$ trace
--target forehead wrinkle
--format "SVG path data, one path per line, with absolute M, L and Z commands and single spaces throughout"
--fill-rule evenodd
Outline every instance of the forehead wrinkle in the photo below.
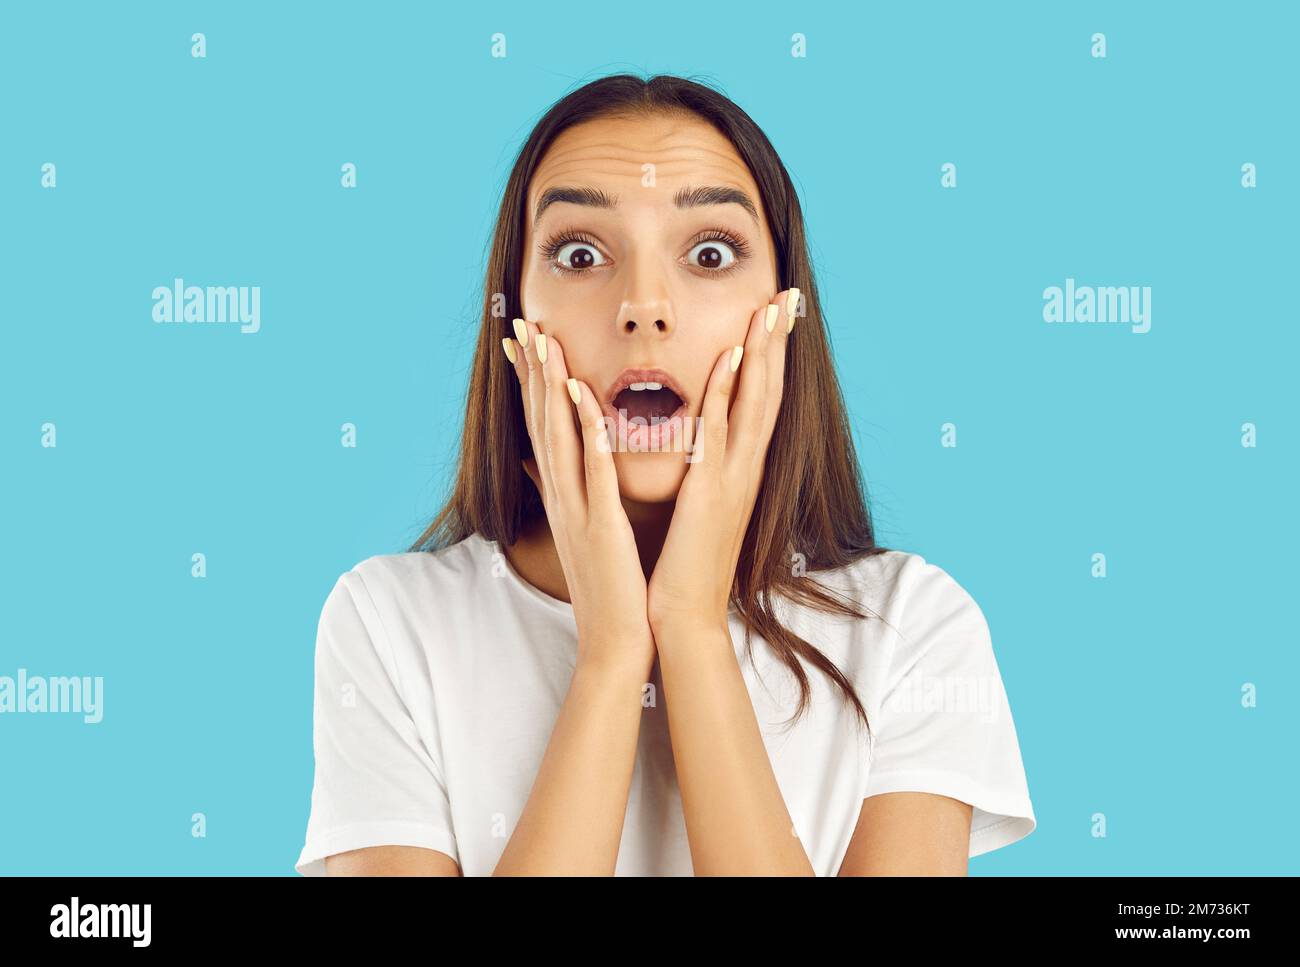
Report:
M 710 166 L 709 162 L 701 163 L 700 153 L 711 157 L 712 167 L 737 182 L 736 187 L 752 188 L 752 175 L 742 161 L 724 151 L 698 146 L 684 146 L 672 149 L 676 157 L 664 157 L 664 150 L 632 150 L 624 144 L 581 145 L 555 154 L 548 153 L 534 174 L 536 190 L 540 192 L 561 178 L 567 178 L 577 173 L 590 174 L 593 170 L 615 177 L 642 178 L 641 166 L 646 163 L 654 163 L 657 175 L 666 172 L 669 177 L 678 176 L 680 169 L 689 169 L 690 173 Z M 688 172 L 684 170 L 680 174 L 685 177 Z M 702 184 L 704 179 L 693 179 Z
M 606 119 L 602 125 L 635 132 L 637 138 L 593 137 L 587 124 L 581 124 L 560 134 L 552 144 L 534 174 L 529 200 L 530 208 L 535 209 L 536 201 L 547 188 L 560 185 L 601 188 L 616 198 L 619 193 L 590 180 L 593 174 L 639 184 L 643 175 L 642 165 L 648 162 L 655 165 L 656 180 L 680 178 L 690 188 L 713 184 L 740 188 L 750 195 L 761 214 L 765 214 L 753 175 L 735 152 L 734 146 L 713 128 L 703 123 L 667 124 L 661 119 L 654 121 L 621 119 L 613 121 Z M 628 147 L 631 140 L 639 142 L 633 147 Z

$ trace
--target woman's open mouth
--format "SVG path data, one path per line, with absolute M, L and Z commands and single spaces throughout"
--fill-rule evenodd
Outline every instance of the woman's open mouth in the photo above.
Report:
M 660 451 L 671 449 L 675 442 L 681 440 L 681 424 L 687 412 L 686 400 L 676 380 L 663 369 L 626 369 L 612 384 L 606 395 L 605 412 L 613 421 L 618 439 L 611 441 L 614 450 L 647 451 Z

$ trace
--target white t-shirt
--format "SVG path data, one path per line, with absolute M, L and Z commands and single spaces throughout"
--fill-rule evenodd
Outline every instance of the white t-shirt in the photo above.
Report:
M 573 607 L 525 582 L 496 544 L 477 534 L 443 551 L 372 556 L 341 576 L 323 606 L 316 643 L 314 726 L 315 775 L 305 845 L 294 868 L 303 875 L 324 875 L 327 855 L 377 845 L 407 845 L 439 850 L 456 860 L 465 876 L 491 874 L 525 805 L 574 671 L 577 640 Z M 865 798 L 893 791 L 923 791 L 952 797 L 972 804 L 971 857 L 1020 840 L 1036 826 L 1015 728 L 984 616 L 974 600 L 945 571 L 914 554 L 891 551 L 815 576 L 885 618 L 851 619 L 819 612 L 779 597 L 775 606 L 783 623 L 817 647 L 854 683 L 874 731 L 874 741 L 857 724 L 853 708 L 820 670 L 806 663 L 813 705 L 794 726 L 783 729 L 799 698 L 795 679 L 757 634 L 752 636 L 754 669 L 745 654 L 743 627 L 732 609 L 732 637 L 774 772 L 797 832 L 817 875 L 837 875 Z M 693 870 L 668 732 L 667 701 L 656 662 L 653 674 L 655 705 L 644 708 L 616 875 L 690 875 Z

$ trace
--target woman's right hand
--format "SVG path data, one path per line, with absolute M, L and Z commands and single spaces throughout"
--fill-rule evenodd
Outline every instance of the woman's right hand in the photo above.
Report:
M 526 423 L 535 459 L 523 464 L 541 493 L 547 519 L 565 577 L 578 628 L 578 665 L 613 670 L 635 670 L 648 680 L 656 652 L 647 616 L 647 586 L 632 529 L 623 506 L 602 409 L 585 381 L 569 378 L 562 346 L 532 323 L 517 318 L 514 323 L 517 340 L 502 339 L 507 361 L 513 349 L 513 365 L 520 384 Z

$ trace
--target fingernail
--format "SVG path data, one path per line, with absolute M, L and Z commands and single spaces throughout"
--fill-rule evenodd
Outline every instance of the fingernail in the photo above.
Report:
M 798 307 L 800 292 L 799 288 L 791 288 L 788 295 L 786 309 L 787 315 L 792 321 L 795 316 Z M 792 328 L 793 322 L 788 325 L 787 331 Z
M 513 322 L 514 329 L 517 338 L 521 345 L 526 348 L 528 344 L 528 333 L 526 325 L 523 319 L 517 318 Z
M 513 341 L 508 337 L 502 338 L 502 345 L 505 353 L 511 363 L 513 364 L 517 363 L 517 354 L 513 347 Z
M 536 338 L 536 350 L 540 362 L 544 364 L 547 360 L 547 343 L 545 334 L 539 332 Z
M 743 351 L 743 346 L 738 345 L 733 348 L 730 363 L 730 371 L 734 373 L 738 369 Z
M 578 384 L 575 378 L 569 377 L 567 383 L 569 394 L 575 405 L 579 405 L 581 398 L 581 392 Z
M 769 304 L 766 309 L 765 324 L 766 331 L 770 333 L 773 331 L 779 311 L 779 306 L 775 304 Z

